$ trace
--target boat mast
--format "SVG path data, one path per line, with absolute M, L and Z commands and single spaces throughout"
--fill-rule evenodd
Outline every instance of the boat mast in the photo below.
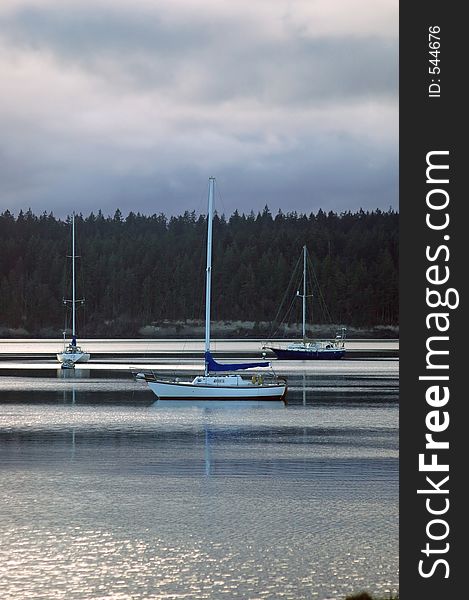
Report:
M 207 255 L 206 278 L 206 299 L 205 322 L 205 353 L 210 352 L 210 319 L 211 309 L 210 305 L 211 299 L 211 274 L 212 252 L 212 232 L 213 210 L 214 192 L 215 178 L 210 176 L 209 181 L 208 208 L 207 217 Z M 208 363 L 206 358 L 205 363 L 205 376 L 208 376 Z
M 300 294 L 300 291 L 298 289 L 296 295 L 302 298 L 302 329 L 303 343 L 306 343 L 306 299 L 311 296 L 307 296 L 307 282 L 306 284 L 307 276 L 307 248 L 305 244 L 303 247 L 303 294 Z
M 306 340 L 306 271 L 307 251 L 306 245 L 303 246 L 303 263 L 304 261 L 303 270 L 303 298 L 302 296 L 303 303 L 302 320 L 302 324 L 303 342 L 307 341 Z
M 75 214 L 73 211 L 72 216 L 72 340 L 75 335 L 76 324 L 75 317 L 75 309 L 76 297 L 75 299 L 76 294 L 75 287 Z

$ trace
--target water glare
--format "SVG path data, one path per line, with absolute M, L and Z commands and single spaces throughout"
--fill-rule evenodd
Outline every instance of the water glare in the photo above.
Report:
M 337 600 L 362 589 L 382 595 L 398 591 L 398 439 L 397 366 L 382 362 L 365 371 L 349 366 L 333 373 L 326 366 L 314 371 L 291 370 L 292 403 L 282 410 L 270 408 L 218 409 L 159 407 L 144 385 L 112 372 L 62 379 L 54 372 L 6 372 L 0 384 L 1 519 L 0 574 L 3 598 L 27 600 L 262 598 Z

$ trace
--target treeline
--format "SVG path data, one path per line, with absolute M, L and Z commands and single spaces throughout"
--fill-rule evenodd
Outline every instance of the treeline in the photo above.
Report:
M 312 307 L 315 323 L 331 322 L 356 327 L 398 325 L 398 212 L 380 210 L 337 213 L 319 210 L 316 214 L 278 213 L 274 217 L 266 207 L 262 213 L 240 214 L 236 211 L 228 218 L 216 216 L 214 220 L 213 249 L 212 320 L 272 321 L 277 313 L 303 245 L 307 244 L 321 292 L 330 313 L 325 314 Z M 204 319 L 206 218 L 192 213 L 169 218 L 162 214 L 147 216 L 131 212 L 125 218 L 118 209 L 114 215 L 106 217 L 101 213 L 76 216 L 77 272 L 77 297 L 87 300 L 77 316 L 80 336 L 134 336 L 142 326 L 169 320 Z M 34 215 L 30 210 L 15 216 L 7 210 L 0 215 L 0 327 L 25 330 L 32 335 L 51 335 L 65 328 L 63 299 L 71 296 L 71 222 L 58 219 L 51 214 Z M 288 318 L 298 321 L 301 315 L 293 310 Z

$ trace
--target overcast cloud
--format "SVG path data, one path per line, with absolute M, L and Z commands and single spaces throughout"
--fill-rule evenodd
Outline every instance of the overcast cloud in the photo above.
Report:
M 63 216 L 75 209 L 85 214 L 100 209 L 111 215 L 115 210 L 175 214 L 186 210 L 204 212 L 208 176 L 216 175 L 221 195 L 219 212 L 261 210 L 267 204 L 272 212 L 332 210 L 336 211 L 398 207 L 398 0 L 131 0 L 4 0 L 0 5 L 0 70 L 2 86 L 0 97 L 0 210 L 34 209 Z

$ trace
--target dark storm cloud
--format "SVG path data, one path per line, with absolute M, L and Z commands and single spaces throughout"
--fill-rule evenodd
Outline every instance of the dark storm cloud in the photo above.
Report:
M 80 170 L 68 168 L 58 170 L 55 175 L 49 174 L 49 187 L 38 187 L 32 207 L 38 212 L 51 210 L 56 214 L 63 214 L 75 207 L 85 214 L 101 209 L 111 215 L 118 206 L 126 214 L 130 211 L 152 213 L 178 214 L 188 210 L 204 213 L 206 209 L 207 176 L 217 176 L 217 186 L 220 194 L 217 200 L 217 212 L 229 215 L 236 209 L 243 211 L 261 211 L 266 204 L 274 215 L 280 209 L 284 212 L 295 211 L 307 213 L 316 212 L 320 208 L 337 212 L 360 208 L 367 210 L 379 207 L 386 209 L 396 205 L 396 157 L 394 149 L 378 153 L 373 145 L 358 146 L 353 138 L 344 142 L 339 148 L 322 138 L 313 142 L 309 139 L 290 153 L 267 157 L 252 164 L 230 164 L 217 174 L 183 163 L 159 171 L 157 164 L 151 174 L 134 173 L 116 174 L 106 167 L 96 168 L 90 165 Z

